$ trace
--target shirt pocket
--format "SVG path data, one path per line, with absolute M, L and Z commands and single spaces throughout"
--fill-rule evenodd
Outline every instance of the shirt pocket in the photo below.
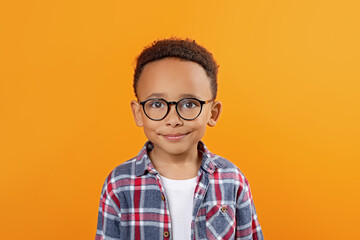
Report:
M 225 240 L 230 239 L 234 239 L 235 235 L 236 220 L 235 215 L 235 205 L 217 204 L 217 205 L 209 207 L 206 216 L 206 231 L 207 239 L 211 240 L 220 239 Z

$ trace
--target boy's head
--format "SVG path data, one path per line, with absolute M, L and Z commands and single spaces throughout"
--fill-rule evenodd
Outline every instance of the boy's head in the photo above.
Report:
M 206 126 L 215 126 L 221 111 L 221 103 L 215 100 L 217 86 L 216 79 L 217 67 L 214 60 L 209 52 L 192 41 L 172 39 L 158 41 L 150 47 L 144 50 L 138 59 L 138 63 L 134 75 L 134 86 L 136 95 L 138 100 L 131 101 L 131 107 L 137 126 L 142 127 L 146 136 L 154 145 L 154 149 L 151 154 L 159 153 L 163 154 L 177 155 L 191 152 L 196 150 L 197 144 L 205 134 Z
M 194 40 L 184 39 L 170 38 L 167 39 L 156 41 L 150 46 L 144 49 L 137 59 L 134 74 L 133 86 L 134 88 L 135 96 L 138 97 L 137 88 L 140 76 L 145 66 L 149 63 L 166 58 L 176 58 L 180 60 L 187 61 L 191 61 L 199 64 L 205 71 L 210 81 L 211 90 L 213 99 L 215 99 L 217 94 L 217 80 L 218 66 L 211 53 L 203 47 L 199 45 Z

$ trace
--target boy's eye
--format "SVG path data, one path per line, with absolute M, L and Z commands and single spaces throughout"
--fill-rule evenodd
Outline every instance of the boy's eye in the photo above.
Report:
M 191 99 L 187 99 L 180 102 L 180 107 L 185 109 L 190 108 L 195 108 L 200 106 L 199 102 L 195 100 Z
M 148 102 L 148 106 L 150 106 L 152 108 L 156 108 L 156 109 L 165 107 L 165 105 L 162 101 L 158 100 L 153 100 Z

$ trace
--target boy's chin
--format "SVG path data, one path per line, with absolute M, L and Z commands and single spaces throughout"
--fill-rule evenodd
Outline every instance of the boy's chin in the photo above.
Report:
M 165 153 L 169 155 L 177 156 L 190 153 L 192 151 L 196 150 L 197 148 L 197 144 L 194 145 L 190 144 L 190 145 L 185 143 L 173 141 L 168 141 L 161 144 L 158 144 L 154 143 L 154 152 L 161 152 Z

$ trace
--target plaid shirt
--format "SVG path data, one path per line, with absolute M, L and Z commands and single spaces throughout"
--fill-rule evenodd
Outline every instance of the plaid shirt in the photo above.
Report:
M 158 173 L 149 158 L 148 152 L 152 150 L 153 146 L 152 142 L 147 142 L 138 156 L 125 162 L 114 169 L 109 175 L 105 181 L 101 195 L 96 236 L 96 240 L 132 239 L 136 240 L 145 239 L 153 240 L 158 239 L 172 239 L 171 215 L 169 211 L 168 201 Z M 259 240 L 264 238 L 258 221 L 248 181 L 235 165 L 223 158 L 209 152 L 203 143 L 199 142 L 199 149 L 202 153 L 202 162 L 197 177 L 197 184 L 194 194 L 194 204 L 193 209 L 187 209 L 193 213 L 191 228 L 191 239 L 203 240 L 208 239 L 250 239 Z

